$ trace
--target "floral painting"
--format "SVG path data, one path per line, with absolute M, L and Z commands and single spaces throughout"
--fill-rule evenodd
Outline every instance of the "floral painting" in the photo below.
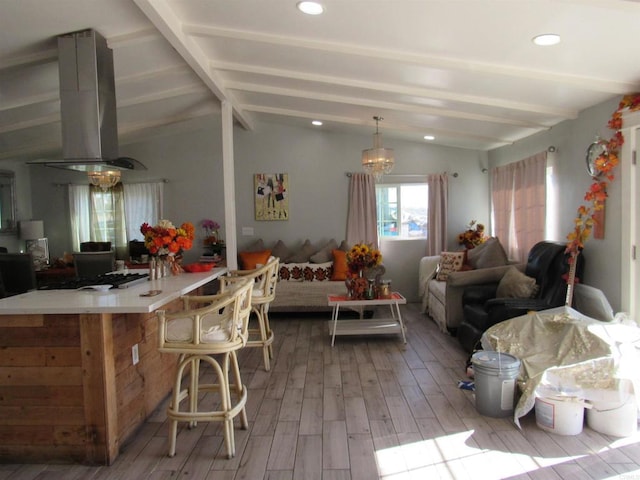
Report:
M 284 173 L 279 173 L 269 174 L 263 173 L 254 175 L 255 215 L 256 220 L 288 220 L 289 216 L 289 187 L 288 174 Z

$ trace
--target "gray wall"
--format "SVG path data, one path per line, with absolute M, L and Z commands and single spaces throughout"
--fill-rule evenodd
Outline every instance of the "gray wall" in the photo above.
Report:
M 548 240 L 566 241 L 566 237 L 573 229 L 578 207 L 587 204 L 583 198 L 591 183 L 591 178 L 587 173 L 585 159 L 586 150 L 597 134 L 606 139 L 610 138 L 613 132 L 607 128 L 607 122 L 617 107 L 620 99 L 615 99 L 583 111 L 576 120 L 566 121 L 543 133 L 529 137 L 510 146 L 491 151 L 489 155 L 490 166 L 495 166 L 519 160 L 544 150 L 552 145 L 557 148 L 556 157 L 557 173 L 560 187 L 556 229 L 559 233 L 557 237 Z M 608 190 L 609 196 L 606 203 L 605 239 L 590 238 L 586 243 L 583 253 L 586 261 L 584 283 L 597 287 L 604 292 L 615 311 L 620 311 L 621 265 L 620 239 L 621 225 L 620 211 L 621 203 L 621 192 L 619 179 L 612 181 Z
M 346 229 L 348 171 L 360 171 L 360 152 L 372 144 L 372 135 L 342 134 L 315 128 L 299 128 L 275 124 L 257 124 L 255 131 L 245 131 L 237 127 L 234 133 L 238 243 L 240 249 L 259 237 L 269 245 L 282 238 L 288 245 L 296 245 L 308 238 L 317 245 L 331 238 L 343 240 Z M 519 160 L 553 145 L 557 147 L 558 173 L 561 185 L 558 221 L 559 241 L 572 229 L 575 213 L 590 182 L 584 166 L 584 152 L 596 133 L 609 137 L 606 124 L 618 100 L 608 102 L 581 113 L 578 119 L 565 122 L 545 132 L 488 153 L 399 140 L 384 137 L 384 145 L 395 149 L 396 163 L 393 174 L 459 173 L 457 177 L 449 176 L 449 249 L 457 249 L 456 236 L 472 218 L 489 224 L 489 176 L 481 172 L 481 168 Z M 137 158 L 149 168 L 145 172 L 125 172 L 125 182 L 166 179 L 164 217 L 176 222 L 190 221 L 197 225 L 204 217 L 224 222 L 220 120 L 211 116 L 158 130 L 159 137 L 121 145 L 121 154 Z M 68 207 L 65 188 L 55 184 L 84 181 L 83 174 L 33 166 L 18 170 L 19 195 L 23 198 L 18 219 L 43 218 L 53 257 L 70 250 Z M 585 282 L 601 288 L 608 296 L 615 310 L 619 310 L 620 266 L 620 196 L 619 183 L 613 182 L 607 206 L 606 236 L 604 240 L 590 240 L 584 252 L 587 262 Z M 253 177 L 254 173 L 288 173 L 290 182 L 290 219 L 286 221 L 255 222 L 253 203 Z M 382 243 L 382 251 L 392 285 L 412 300 L 417 300 L 417 280 L 418 264 L 425 251 L 424 241 L 390 241 Z M 197 246 L 185 256 L 187 262 L 196 260 L 202 250 Z M 254 228 L 253 237 L 241 236 L 242 227 Z M 33 191 L 31 206 L 24 204 Z M 203 236 L 197 228 L 198 240 Z

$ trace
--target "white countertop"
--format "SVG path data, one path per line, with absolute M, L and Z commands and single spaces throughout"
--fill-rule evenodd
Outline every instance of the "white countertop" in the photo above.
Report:
M 183 273 L 179 275 L 165 277 L 161 279 L 138 283 L 127 288 L 109 290 L 105 292 L 101 292 L 90 290 L 40 290 L 0 299 L 0 315 L 9 314 L 70 314 L 93 313 L 147 313 L 152 312 L 173 300 L 213 280 L 227 272 L 227 268 L 214 268 L 210 271 L 199 273 Z M 151 290 L 162 290 L 159 295 L 148 297 L 139 296 Z

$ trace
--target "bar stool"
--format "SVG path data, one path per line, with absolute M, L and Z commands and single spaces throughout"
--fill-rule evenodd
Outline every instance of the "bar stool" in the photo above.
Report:
M 184 310 L 177 312 L 158 311 L 159 325 L 159 352 L 179 354 L 179 358 L 171 400 L 167 413 L 170 423 L 170 439 L 169 456 L 174 456 L 176 452 L 177 425 L 179 421 L 188 422 L 190 428 L 196 427 L 198 421 L 224 421 L 224 438 L 228 458 L 235 456 L 235 447 L 233 423 L 235 417 L 240 415 L 241 428 L 248 428 L 245 406 L 247 398 L 247 389 L 241 380 L 236 351 L 245 346 L 248 338 L 248 324 L 251 311 L 252 282 L 245 280 L 223 294 L 203 296 L 182 296 Z M 219 409 L 211 411 L 198 411 L 198 396 L 204 392 L 216 392 L 220 395 Z M 217 383 L 200 383 L 199 376 L 200 362 L 206 362 L 213 368 Z M 187 371 L 189 376 L 185 381 L 186 388 L 182 387 L 182 380 Z M 232 389 L 237 399 L 234 404 L 231 398 Z M 230 367 L 232 371 L 232 384 L 229 380 Z M 181 409 L 183 401 L 185 408 Z
M 273 332 L 270 327 L 268 312 L 270 304 L 275 298 L 279 264 L 279 257 L 270 257 L 266 264 L 252 270 L 236 270 L 229 272 L 227 276 L 220 277 L 220 291 L 224 292 L 233 286 L 240 279 L 249 279 L 253 280 L 252 310 L 257 316 L 258 328 L 250 328 L 247 347 L 258 347 L 263 349 L 263 355 L 265 370 L 270 372 L 270 360 L 273 356 L 272 345 L 274 338 Z

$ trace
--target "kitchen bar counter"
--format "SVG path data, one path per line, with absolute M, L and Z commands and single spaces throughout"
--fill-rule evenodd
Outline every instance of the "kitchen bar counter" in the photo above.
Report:
M 131 437 L 171 391 L 177 360 L 176 355 L 162 354 L 158 351 L 157 310 L 177 311 L 182 307 L 180 295 L 201 293 L 202 287 L 227 271 L 223 267 L 204 273 L 184 273 L 105 292 L 68 290 L 36 291 L 0 300 L 0 433 L 0 463 L 60 463 L 111 464 Z M 139 296 L 150 290 L 162 290 L 157 296 Z
M 156 310 L 161 306 L 211 281 L 226 272 L 227 268 L 215 268 L 208 272 L 196 273 L 187 273 L 139 283 L 128 287 L 119 289 L 115 288 L 104 292 L 89 290 L 40 290 L 5 298 L 0 300 L 0 315 L 9 314 L 54 314 L 107 313 L 148 313 Z M 145 297 L 139 296 L 151 290 L 161 290 L 160 295 Z

